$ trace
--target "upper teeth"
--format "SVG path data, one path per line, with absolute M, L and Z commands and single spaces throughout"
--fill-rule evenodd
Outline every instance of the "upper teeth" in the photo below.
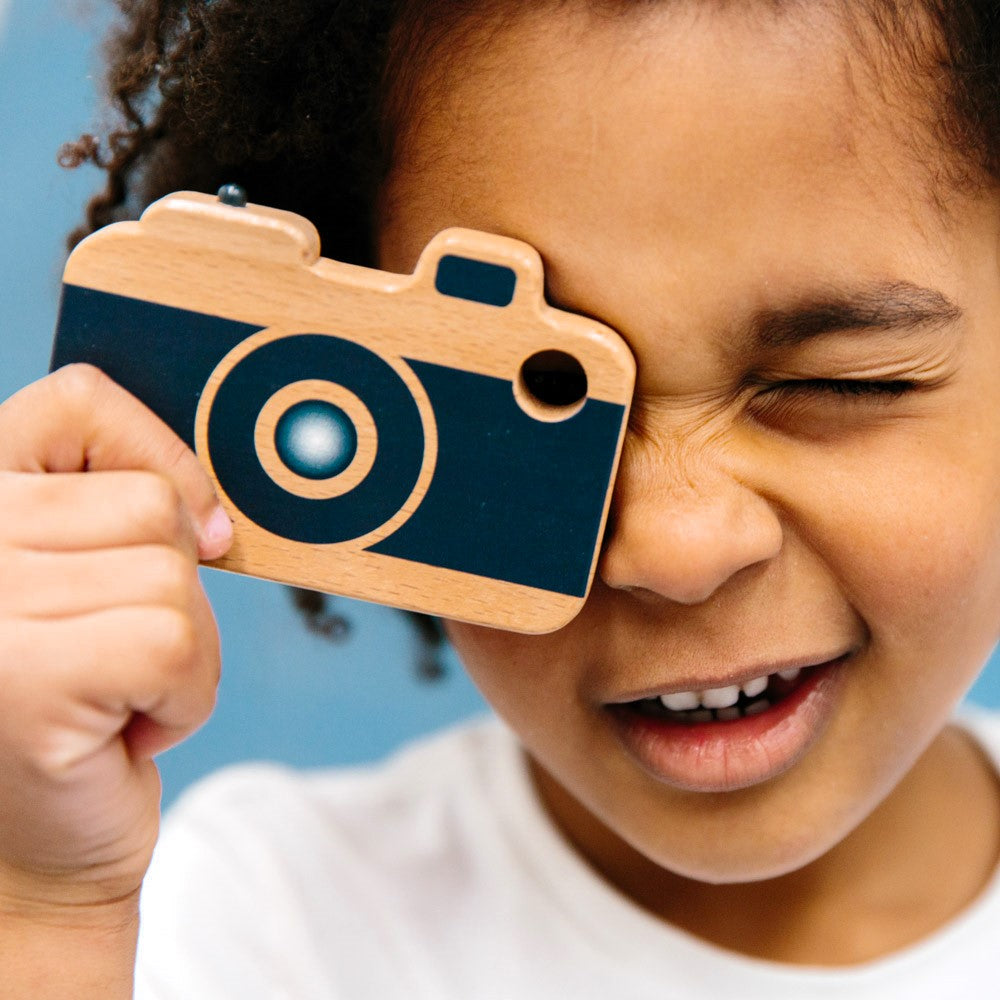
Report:
M 763 693 L 768 686 L 771 675 L 764 675 L 752 679 L 740 685 L 731 685 L 723 687 L 698 691 L 685 691 L 662 695 L 660 699 L 664 706 L 673 711 L 687 711 L 702 707 L 708 709 L 723 709 L 736 705 L 742 691 L 748 699 L 752 699 Z M 794 681 L 801 672 L 799 668 L 777 671 L 778 676 L 787 681 Z

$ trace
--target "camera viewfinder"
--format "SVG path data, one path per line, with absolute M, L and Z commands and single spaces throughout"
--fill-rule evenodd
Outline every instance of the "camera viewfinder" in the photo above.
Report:
M 566 419 L 576 414 L 582 407 L 587 395 L 588 383 L 586 372 L 580 362 L 570 354 L 559 350 L 544 350 L 531 355 L 522 365 L 519 372 L 515 393 L 522 408 L 537 419 L 555 421 Z
M 438 292 L 448 296 L 499 307 L 507 307 L 513 300 L 517 278 L 515 272 L 511 268 L 455 255 L 446 255 L 440 259 L 436 276 L 435 287 Z

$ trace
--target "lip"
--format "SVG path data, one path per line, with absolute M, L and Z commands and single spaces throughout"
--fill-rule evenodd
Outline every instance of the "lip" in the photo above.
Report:
M 628 754 L 650 775 L 663 783 L 686 790 L 704 792 L 736 791 L 772 779 L 792 767 L 818 739 L 831 719 L 845 671 L 844 666 L 851 653 L 820 664 L 802 664 L 811 668 L 808 676 L 780 702 L 758 715 L 733 720 L 690 724 L 648 718 L 627 710 L 621 701 L 604 706 L 616 735 Z

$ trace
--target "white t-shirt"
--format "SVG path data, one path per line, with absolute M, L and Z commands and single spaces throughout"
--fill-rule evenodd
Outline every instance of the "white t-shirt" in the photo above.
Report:
M 366 769 L 298 773 L 272 765 L 241 766 L 211 778 L 184 796 L 167 821 L 144 889 L 136 1000 L 520 1000 L 701 1000 L 848 1000 L 965 1000 L 1000 997 L 1000 874 L 960 917 L 915 946 L 863 966 L 829 969 L 777 965 L 721 950 L 651 917 L 597 876 L 562 838 L 537 802 L 515 739 L 499 722 L 488 720 L 454 729 L 403 751 L 385 764 Z M 1000 718 L 981 714 L 966 721 L 994 761 L 1000 761 Z

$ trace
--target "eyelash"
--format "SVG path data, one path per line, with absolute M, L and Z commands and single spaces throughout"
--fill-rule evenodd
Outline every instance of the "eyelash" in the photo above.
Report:
M 915 382 L 902 380 L 879 381 L 842 379 L 812 379 L 785 382 L 776 384 L 771 391 L 778 390 L 794 393 L 803 393 L 819 395 L 832 395 L 856 398 L 869 398 L 875 401 L 888 400 L 899 397 L 916 388 Z

